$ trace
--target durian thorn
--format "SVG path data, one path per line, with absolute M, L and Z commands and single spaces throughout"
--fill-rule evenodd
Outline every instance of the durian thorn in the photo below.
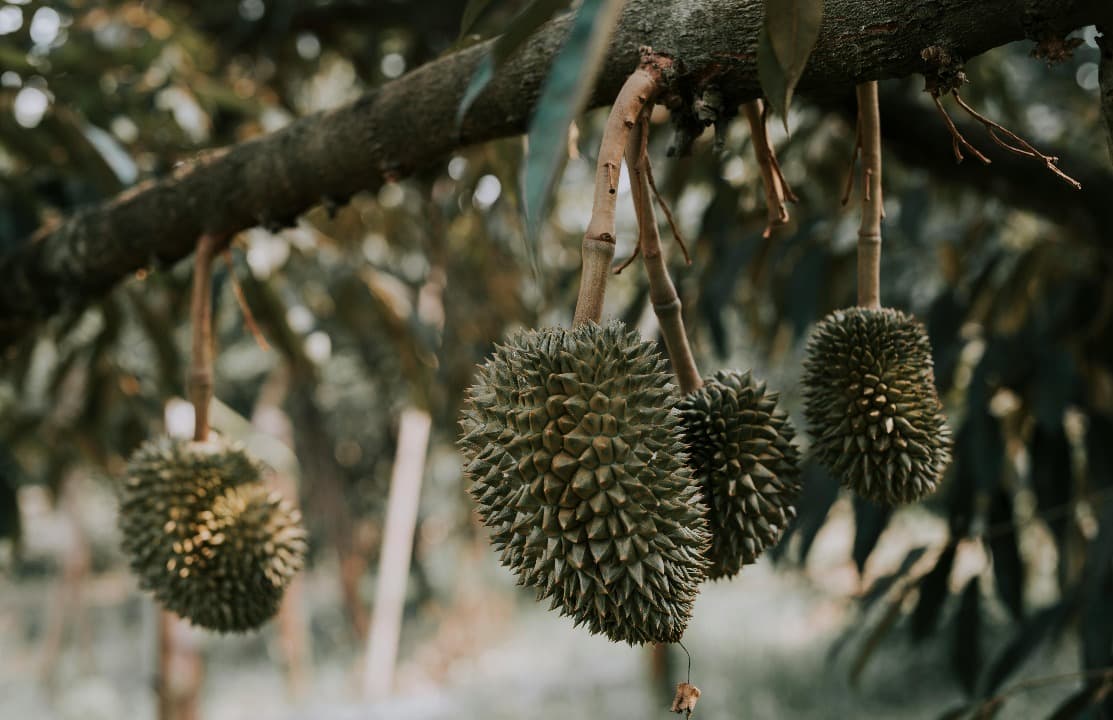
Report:
M 192 349 L 189 383 L 189 394 L 195 413 L 194 440 L 201 441 L 207 439 L 209 432 L 208 412 L 212 394 L 213 382 L 212 295 L 212 262 L 220 246 L 226 242 L 227 237 L 206 232 L 199 238 L 196 249 L 191 301 Z
M 870 308 L 880 308 L 880 278 L 881 222 L 883 215 L 881 143 L 877 81 L 868 81 L 857 85 L 856 92 L 858 101 L 861 139 L 861 156 L 864 185 L 857 254 L 858 305 Z
M 661 86 L 663 72 L 672 65 L 671 59 L 654 53 L 649 49 L 644 49 L 639 67 L 628 77 L 617 97 L 607 121 L 599 151 L 592 214 L 583 239 L 581 281 L 574 317 L 574 326 L 601 320 L 606 285 L 615 250 L 615 209 L 617 193 L 614 180 L 621 163 L 628 136 L 645 108 L 652 108 L 653 100 Z
M 630 135 L 626 151 L 627 166 L 630 173 L 632 197 L 638 224 L 638 241 L 649 282 L 649 295 L 682 393 L 687 394 L 702 386 L 702 381 L 688 342 L 682 311 L 682 305 L 662 254 L 659 232 L 650 194 L 647 142 L 648 130 L 648 115 L 644 112 Z

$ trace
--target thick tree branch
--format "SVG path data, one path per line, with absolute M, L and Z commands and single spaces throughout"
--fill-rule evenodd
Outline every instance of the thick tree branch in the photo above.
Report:
M 325 197 L 344 198 L 435 163 L 457 148 L 524 132 L 546 70 L 568 29 L 568 17 L 549 23 L 508 63 L 473 106 L 460 133 L 455 130 L 455 110 L 487 43 L 440 58 L 340 109 L 301 120 L 274 134 L 203 156 L 168 177 L 138 186 L 106 203 L 83 210 L 59 226 L 40 230 L 30 241 L 0 259 L 0 348 L 9 347 L 41 320 L 61 311 L 79 309 L 142 266 L 175 262 L 191 253 L 194 239 L 206 232 L 229 235 L 255 225 L 287 222 Z M 1068 31 L 1095 21 L 1107 0 L 956 0 L 946 3 L 923 0 L 828 0 L 823 30 L 799 89 L 814 96 L 839 93 L 865 79 L 900 77 L 925 70 L 919 51 L 932 44 L 946 47 L 955 56 L 969 58 L 1038 30 Z M 609 103 L 638 61 L 638 48 L 647 45 L 679 62 L 669 89 L 684 110 L 693 94 L 714 83 L 730 105 L 759 97 L 755 59 L 762 0 L 629 0 L 592 98 L 592 107 Z

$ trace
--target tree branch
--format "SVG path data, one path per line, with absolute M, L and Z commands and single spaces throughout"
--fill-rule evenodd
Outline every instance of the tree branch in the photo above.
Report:
M 422 66 L 345 107 L 299 120 L 279 132 L 202 156 L 167 177 L 139 185 L 108 202 L 82 210 L 61 225 L 41 229 L 28 241 L 0 259 L 0 349 L 13 345 L 43 319 L 62 311 L 79 309 L 143 266 L 173 263 L 191 253 L 195 239 L 206 232 L 226 236 L 258 224 L 285 224 L 326 197 L 345 198 L 438 162 L 457 148 L 524 132 L 546 72 L 570 25 L 568 16 L 549 23 L 508 62 L 473 106 L 460 132 L 455 127 L 456 108 L 474 70 L 491 43 L 470 47 Z M 900 77 L 925 70 L 921 48 L 941 44 L 966 59 L 1024 36 L 1037 17 L 1040 29 L 1067 31 L 1096 21 L 1106 0 L 958 0 L 944 4 L 919 0 L 828 0 L 823 29 L 799 90 L 817 96 L 836 94 L 866 79 Z M 755 52 L 762 14 L 762 0 L 628 0 L 596 86 L 590 106 L 609 104 L 638 60 L 638 48 L 647 45 L 681 63 L 668 89 L 682 112 L 707 83 L 714 82 L 730 105 L 759 97 Z

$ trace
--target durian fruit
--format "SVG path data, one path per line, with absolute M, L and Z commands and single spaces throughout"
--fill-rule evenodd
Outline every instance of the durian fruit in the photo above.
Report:
M 860 496 L 879 502 L 897 504 L 915 501 L 934 491 L 950 459 L 950 434 L 934 384 L 931 350 L 925 329 L 913 318 L 897 310 L 857 307 L 834 312 L 818 324 L 808 343 L 804 367 L 805 415 L 813 438 L 816 458 Z
M 124 548 L 143 588 L 151 590 L 162 605 L 196 625 L 221 632 L 240 632 L 256 628 L 275 614 L 289 580 L 301 568 L 306 550 L 306 534 L 300 523 L 300 513 L 276 493 L 269 492 L 261 482 L 262 467 L 240 447 L 217 440 L 198 442 L 162 438 L 143 444 L 129 459 L 127 476 L 122 486 L 119 519 Z
M 653 346 L 617 323 L 603 327 L 590 322 L 571 329 L 551 328 L 514 333 L 481 368 L 463 411 L 461 445 L 471 492 L 483 522 L 493 530 L 491 541 L 521 584 L 535 588 L 539 599 L 551 598 L 553 607 L 596 633 L 632 644 L 680 640 L 708 563 L 703 556 L 710 540 L 697 486 L 688 473 L 669 397 L 673 393 L 665 363 Z
M 738 573 L 744 565 L 754 563 L 760 554 L 778 541 L 788 523 L 796 514 L 794 504 L 801 491 L 798 466 L 799 454 L 792 442 L 795 432 L 787 415 L 777 407 L 778 394 L 766 391 L 766 385 L 755 381 L 750 372 L 721 371 L 705 380 L 702 387 L 684 397 L 677 406 L 681 420 L 682 437 L 688 451 L 689 465 L 700 484 L 702 497 L 707 505 L 712 541 L 707 556 L 711 563 L 708 573 L 708 579 L 728 578 Z

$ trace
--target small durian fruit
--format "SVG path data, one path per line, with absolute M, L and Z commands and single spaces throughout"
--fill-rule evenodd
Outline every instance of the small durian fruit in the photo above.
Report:
M 709 543 L 704 507 L 687 469 L 669 397 L 673 392 L 665 362 L 652 346 L 616 322 L 605 327 L 590 323 L 572 329 L 552 328 L 516 332 L 480 367 L 463 412 L 461 445 L 472 495 L 502 562 L 516 574 L 520 584 L 535 588 L 539 599 L 552 598 L 552 608 L 610 639 L 634 644 L 678 641 L 684 631 L 707 564 L 704 554 Z
M 798 466 L 799 454 L 792 442 L 795 432 L 787 415 L 777 407 L 778 394 L 766 390 L 765 384 L 755 382 L 750 372 L 721 371 L 705 381 L 702 387 L 684 397 L 678 405 L 683 440 L 688 451 L 689 465 L 701 488 L 701 494 L 708 507 L 708 518 L 712 540 L 707 556 L 711 562 L 708 579 L 728 578 L 738 573 L 744 565 L 754 563 L 760 554 L 778 541 L 788 523 L 796 514 L 794 504 L 801 491 Z
M 162 438 L 144 444 L 130 457 L 126 479 L 122 486 L 119 519 L 124 548 L 143 589 L 151 590 L 162 605 L 196 625 L 221 632 L 242 632 L 258 627 L 275 614 L 287 584 L 303 565 L 307 538 L 297 510 L 262 484 L 262 467 L 240 447 L 217 440 L 198 442 Z
M 913 318 L 897 310 L 856 307 L 834 312 L 819 323 L 809 340 L 802 381 L 805 391 L 805 415 L 814 444 L 816 458 L 848 487 L 866 499 L 889 504 L 911 503 L 934 491 L 950 459 L 950 433 L 935 386 L 930 344 L 924 327 Z

